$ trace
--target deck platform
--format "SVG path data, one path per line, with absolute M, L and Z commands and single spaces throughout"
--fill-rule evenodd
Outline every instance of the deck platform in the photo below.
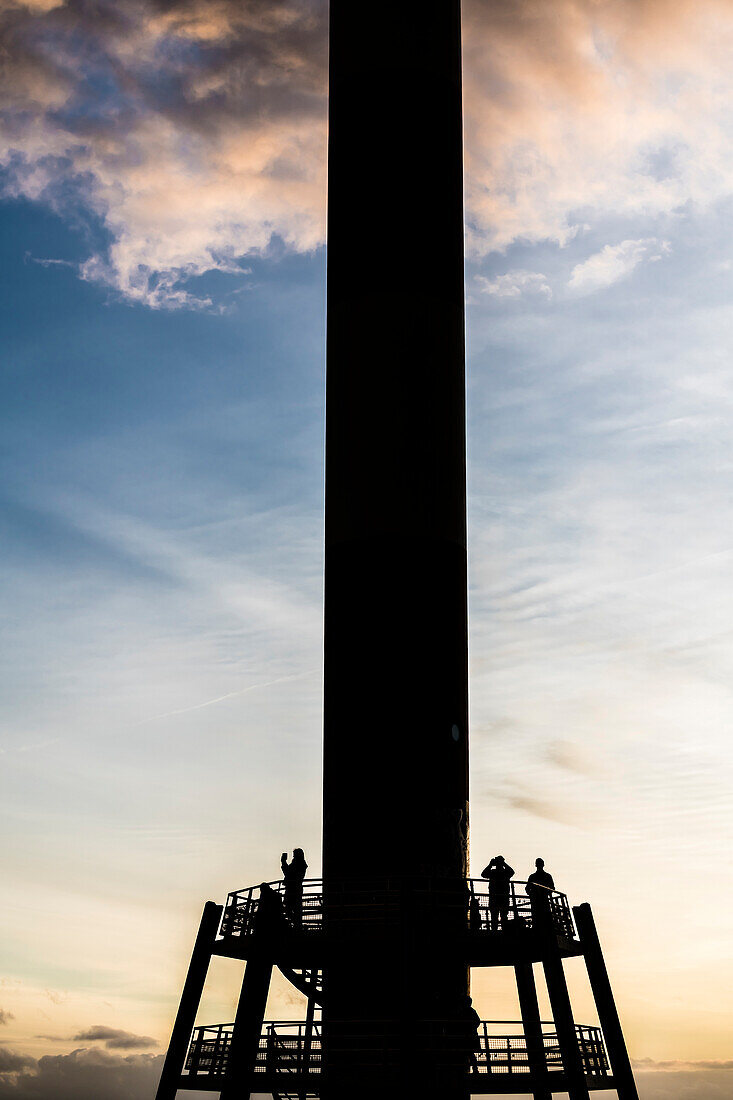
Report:
M 320 879 L 305 880 L 301 905 L 296 920 L 289 914 L 285 902 L 285 884 L 281 881 L 267 882 L 269 907 L 265 921 L 260 903 L 261 886 L 254 886 L 229 893 L 213 951 L 217 955 L 244 960 L 257 950 L 261 932 L 266 931 L 279 962 L 296 967 L 319 967 L 327 963 L 330 937 L 324 914 L 323 886 Z M 465 915 L 456 947 L 470 966 L 493 966 L 540 961 L 542 950 L 535 934 L 536 915 L 524 881 L 512 880 L 506 922 L 492 921 L 488 885 L 484 879 L 466 879 L 463 899 L 457 903 Z M 405 894 L 415 897 L 416 911 L 425 912 L 425 893 L 431 895 L 431 933 L 441 935 L 441 913 L 445 913 L 453 936 L 456 931 L 456 891 L 407 879 L 359 884 L 359 905 L 354 905 L 355 889 L 349 886 L 350 913 L 338 909 L 338 893 L 334 892 L 329 903 L 340 921 L 363 922 L 370 938 L 394 934 L 394 924 L 410 912 L 410 904 L 404 905 Z M 565 958 L 582 954 L 567 896 L 559 891 L 548 891 L 547 906 L 561 956 Z M 278 908 L 273 909 L 273 897 Z
M 430 1022 L 430 1034 L 416 1037 L 416 1047 L 425 1042 L 444 1047 L 446 1071 L 454 1072 L 456 1056 L 466 1063 L 466 1078 L 473 1094 L 525 1093 L 531 1090 L 530 1076 L 538 1073 L 537 1052 L 533 1053 L 534 1071 L 521 1023 L 482 1021 L 478 1031 L 479 1046 L 473 1062 L 465 1053 L 456 1053 L 451 1021 Z M 255 1093 L 270 1093 L 280 1096 L 304 1094 L 318 1096 L 327 1074 L 324 1064 L 324 1038 L 321 1024 L 317 1021 L 310 1026 L 298 1021 L 265 1022 L 250 1080 L 250 1088 Z M 185 1090 L 219 1091 L 225 1084 L 231 1046 L 232 1023 L 195 1028 L 180 1085 Z M 576 1033 L 588 1088 L 595 1090 L 615 1088 L 599 1027 L 576 1025 Z M 543 1080 L 553 1093 L 567 1090 L 560 1048 L 556 1033 L 544 1024 L 542 1039 Z M 391 1052 L 380 1048 L 368 1048 L 356 1038 L 350 1059 L 355 1071 L 373 1072 L 392 1065 Z

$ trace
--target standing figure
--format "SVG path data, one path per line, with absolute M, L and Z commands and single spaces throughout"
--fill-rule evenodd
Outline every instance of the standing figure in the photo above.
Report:
M 481 1043 L 478 1029 L 481 1025 L 481 1020 L 477 1011 L 473 1008 L 471 996 L 466 995 L 462 1000 L 459 1015 L 459 1043 L 470 1073 L 479 1073 L 477 1055 L 481 1050 Z
M 550 903 L 551 895 L 555 888 L 552 876 L 544 870 L 544 860 L 538 857 L 535 862 L 536 870 L 529 877 L 527 881 L 526 892 L 530 899 L 533 927 L 537 928 L 550 917 L 551 907 Z
M 266 883 L 261 883 L 259 890 L 259 895 L 254 918 L 254 929 L 257 933 L 271 936 L 281 932 L 283 921 L 283 910 L 280 896 Z
M 302 911 L 303 883 L 307 868 L 303 850 L 297 847 L 293 852 L 293 859 L 289 865 L 287 861 L 287 853 L 283 853 L 281 857 L 281 865 L 285 886 L 284 894 L 285 914 L 293 930 L 300 930 L 302 921 Z
M 510 900 L 510 881 L 515 872 L 505 861 L 502 855 L 497 855 L 480 874 L 489 881 L 489 907 L 491 931 L 497 931 L 500 922 L 502 930 L 506 930 Z

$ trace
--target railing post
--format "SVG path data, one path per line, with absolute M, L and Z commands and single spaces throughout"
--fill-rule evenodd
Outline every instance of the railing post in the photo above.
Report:
M 221 1024 L 218 1029 L 214 1051 L 212 1058 L 212 1073 L 218 1072 L 221 1075 L 223 1067 L 229 1055 L 231 1040 L 231 1035 L 225 1031 Z
M 537 996 L 533 967 L 531 962 L 515 963 L 515 973 L 527 1053 L 533 1088 L 532 1092 L 534 1100 L 551 1100 L 551 1093 L 547 1080 L 547 1067 L 539 1006 Z
M 614 998 L 590 905 L 585 903 L 573 908 L 573 910 L 587 971 L 608 1053 L 610 1063 L 619 1100 L 638 1100 L 638 1094 Z
M 194 1046 L 189 1073 L 192 1077 L 198 1074 L 201 1055 L 201 1045 L 203 1037 L 196 1046 Z
M 181 997 L 156 1095 L 156 1100 L 174 1100 L 179 1087 L 190 1040 L 223 908 L 211 901 L 205 904 Z
M 261 948 L 252 953 L 247 961 L 231 1039 L 228 1069 L 224 1086 L 220 1094 L 221 1100 L 249 1100 L 251 1079 L 257 1056 L 273 967 L 272 955 Z

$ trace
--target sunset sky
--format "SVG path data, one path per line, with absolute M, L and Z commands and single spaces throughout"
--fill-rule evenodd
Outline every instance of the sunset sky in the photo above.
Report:
M 152 1097 L 203 902 L 279 874 L 279 853 L 302 845 L 314 877 L 320 873 L 321 635 L 325 289 L 326 17 L 321 0 L 0 0 L 2 331 L 0 558 L 3 586 L 0 753 L 3 905 L 0 909 L 0 1100 L 147 1100 Z M 733 626 L 733 0 L 464 0 L 472 770 L 471 839 L 474 875 L 499 851 L 525 879 L 539 854 L 572 903 L 592 902 L 643 1100 L 716 1100 L 733 1094 L 732 779 Z M 200 1022 L 232 1020 L 241 966 L 214 963 Z M 473 997 L 482 1017 L 508 1019 L 519 1011 L 508 978 L 475 972 Z M 429 288 L 431 271 L 415 270 L 397 240 L 363 240 L 355 208 L 352 243 Z M 271 1018 L 300 1016 L 300 999 L 278 983 L 270 1003 Z M 587 983 L 571 966 L 579 1022 L 596 1022 Z

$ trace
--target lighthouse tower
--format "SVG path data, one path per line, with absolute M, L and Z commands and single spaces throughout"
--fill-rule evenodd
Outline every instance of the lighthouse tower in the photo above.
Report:
M 218 1091 L 223 1100 L 244 1100 L 254 1093 L 278 1097 L 467 1099 L 470 1095 L 520 1093 L 547 1100 L 554 1092 L 585 1100 L 593 1089 L 615 1089 L 620 1100 L 638 1099 L 591 911 L 587 903 L 572 910 L 564 894 L 511 882 L 503 921 L 497 920 L 485 881 L 468 879 L 468 725 L 461 27 L 459 0 L 330 0 L 330 62 L 325 533 L 323 879 L 304 882 L 302 899 L 293 901 L 282 882 L 231 892 L 224 906 L 206 904 L 159 1086 L 157 1100 L 174 1100 L 178 1090 Z M 236 1018 L 232 1023 L 194 1026 L 209 961 L 214 953 L 246 962 Z M 515 1023 L 476 1021 L 468 1000 L 471 967 L 513 967 L 520 1014 Z M 562 964 L 575 955 L 585 959 L 601 1025 L 578 1025 L 574 1018 Z M 274 966 L 304 995 L 307 1009 L 299 1022 L 266 1021 L 267 997 Z M 546 982 L 553 1020 L 541 1021 L 536 977 Z

